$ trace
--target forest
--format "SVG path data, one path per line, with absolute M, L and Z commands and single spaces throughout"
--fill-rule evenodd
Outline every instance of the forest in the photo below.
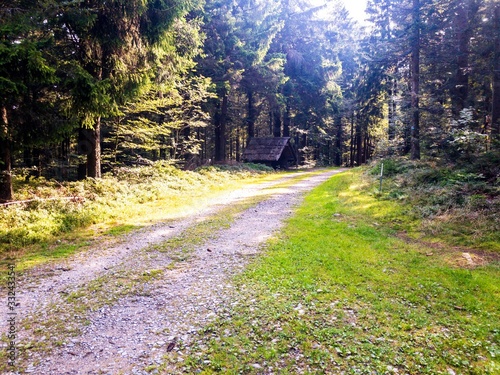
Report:
M 359 166 L 375 156 L 405 155 L 414 160 L 429 156 L 444 161 L 471 160 L 479 155 L 498 153 L 500 130 L 500 2 L 493 0 L 369 0 L 365 24 L 353 20 L 341 2 L 328 1 L 323 4 L 310 0 L 120 0 L 102 2 L 93 0 L 13 0 L 0 3 L 0 202 L 13 200 L 13 179 L 50 178 L 60 181 L 99 177 L 119 166 L 150 165 L 162 159 L 187 170 L 215 163 L 239 162 L 248 140 L 253 137 L 291 137 L 300 153 L 301 164 Z
M 500 0 L 366 0 L 365 21 L 347 10 L 348 0 L 31 0 L 0 0 L 0 285 L 0 345 L 0 374 L 367 374 L 500 375 Z M 258 143 L 284 146 L 293 163 L 263 165 L 246 157 L 250 145 Z

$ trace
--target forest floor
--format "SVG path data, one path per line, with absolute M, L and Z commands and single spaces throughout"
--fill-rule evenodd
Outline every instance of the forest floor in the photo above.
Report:
M 233 301 L 234 293 L 231 281 L 259 252 L 264 242 L 271 238 L 293 212 L 305 193 L 343 170 L 328 170 L 287 175 L 275 181 L 246 187 L 215 199 L 210 206 L 183 219 L 153 225 L 106 242 L 96 241 L 90 248 L 63 261 L 53 262 L 37 267 L 18 275 L 16 286 L 16 338 L 19 350 L 14 374 L 145 374 L 156 373 L 163 362 L 165 353 L 175 352 L 177 361 L 182 362 L 184 355 L 201 330 L 216 318 L 223 319 Z M 0 368 L 2 374 L 12 370 L 7 364 L 4 350 Z M 9 322 L 2 318 L 0 325 L 1 332 L 7 332 Z M 0 316 L 8 316 L 7 304 L 1 304 Z

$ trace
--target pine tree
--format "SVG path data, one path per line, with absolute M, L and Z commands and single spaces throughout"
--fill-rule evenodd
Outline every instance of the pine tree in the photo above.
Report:
M 109 121 L 104 130 L 109 130 L 113 143 L 111 159 L 127 163 L 137 159 L 137 155 L 155 160 L 170 158 L 188 162 L 198 154 L 200 141 L 194 134 L 207 125 L 208 115 L 202 107 L 209 97 L 210 80 L 195 74 L 196 64 L 194 60 L 201 52 L 203 40 L 200 30 L 200 23 L 197 18 L 185 17 L 175 21 L 171 29 L 165 34 L 163 50 L 151 64 L 155 66 L 155 74 L 150 84 L 144 87 L 145 93 L 120 108 L 122 114 L 113 121 Z
M 141 94 L 143 86 L 148 84 L 151 77 L 150 57 L 155 55 L 155 51 L 162 49 L 165 35 L 175 20 L 189 10 L 191 4 L 185 0 L 169 1 L 135 1 L 116 0 L 104 3 L 93 0 L 86 0 L 78 3 L 61 3 L 62 15 L 59 19 L 62 29 L 67 31 L 59 35 L 74 51 L 74 60 L 70 62 L 74 84 L 73 90 L 74 110 L 80 120 L 83 129 L 81 133 L 85 137 L 79 141 L 84 142 L 88 151 L 86 168 L 88 177 L 100 178 L 101 174 L 101 122 L 103 118 L 119 115 L 119 107 Z
M 55 135 L 59 131 L 57 118 L 60 114 L 57 107 L 58 103 L 55 97 L 51 95 L 50 90 L 57 81 L 56 72 L 56 62 L 50 60 L 48 50 L 51 46 L 50 35 L 46 34 L 42 20 L 45 18 L 45 4 L 27 4 L 23 2 L 14 2 L 8 7 L 2 6 L 0 13 L 1 20 L 0 29 L 0 181 L 0 201 L 6 201 L 12 199 L 12 188 L 11 161 L 13 157 L 13 151 L 19 151 L 38 143 L 50 142 Z
M 341 72 L 341 63 L 338 58 L 339 53 L 349 26 L 344 20 L 347 12 L 334 4 L 325 18 L 318 17 L 319 10 L 325 10 L 325 6 L 313 6 L 307 1 L 286 0 L 284 4 L 281 15 L 284 25 L 272 46 L 271 52 L 283 54 L 286 58 L 285 68 L 284 72 L 287 80 L 282 89 L 284 105 L 283 122 L 283 136 L 295 136 L 296 143 L 309 158 L 319 156 L 321 147 L 327 147 L 330 138 L 331 114 L 335 109 L 329 104 L 338 102 L 334 98 L 341 95 L 338 82 Z
M 494 43 L 492 63 L 493 76 L 492 80 L 493 91 L 491 107 L 492 108 L 491 113 L 492 135 L 495 140 L 500 144 L 500 5 L 498 2 L 494 2 L 492 8 L 493 20 L 492 24 L 494 32 Z

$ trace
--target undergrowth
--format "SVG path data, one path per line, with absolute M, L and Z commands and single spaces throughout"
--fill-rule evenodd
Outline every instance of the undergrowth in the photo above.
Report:
M 444 242 L 459 246 L 473 247 L 478 249 L 500 251 L 500 153 L 488 153 L 465 163 L 448 163 L 432 160 L 414 162 L 403 158 L 391 158 L 376 162 L 371 169 L 373 191 L 379 198 L 401 202 L 407 209 L 404 220 L 411 224 L 405 228 L 410 234 L 418 237 L 422 235 L 431 241 Z M 383 162 L 384 168 L 384 179 L 382 192 L 379 192 L 378 176 Z
M 42 178 L 31 180 L 17 179 L 14 184 L 16 200 L 37 199 L 29 202 L 0 208 L 0 250 L 3 254 L 2 258 L 14 255 L 21 249 L 34 245 L 47 245 L 65 234 L 93 226 L 100 232 L 114 233 L 112 227 L 119 225 L 121 232 L 135 228 L 139 225 L 167 218 L 171 215 L 182 214 L 182 210 L 194 205 L 194 199 L 207 197 L 222 190 L 233 188 L 263 173 L 269 172 L 269 168 L 256 165 L 243 165 L 203 167 L 196 171 L 182 171 L 165 162 L 159 162 L 151 166 L 128 168 L 118 168 L 101 179 L 88 179 L 81 181 L 61 183 L 53 180 L 48 181 Z M 72 197 L 75 199 L 52 199 Z

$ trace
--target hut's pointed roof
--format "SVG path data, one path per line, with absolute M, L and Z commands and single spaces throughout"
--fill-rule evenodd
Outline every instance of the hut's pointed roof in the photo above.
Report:
M 251 138 L 246 148 L 243 153 L 242 158 L 247 161 L 251 162 L 256 161 L 268 161 L 270 162 L 279 160 L 284 150 L 287 146 L 291 147 L 290 142 L 290 137 L 274 137 L 270 138 Z

